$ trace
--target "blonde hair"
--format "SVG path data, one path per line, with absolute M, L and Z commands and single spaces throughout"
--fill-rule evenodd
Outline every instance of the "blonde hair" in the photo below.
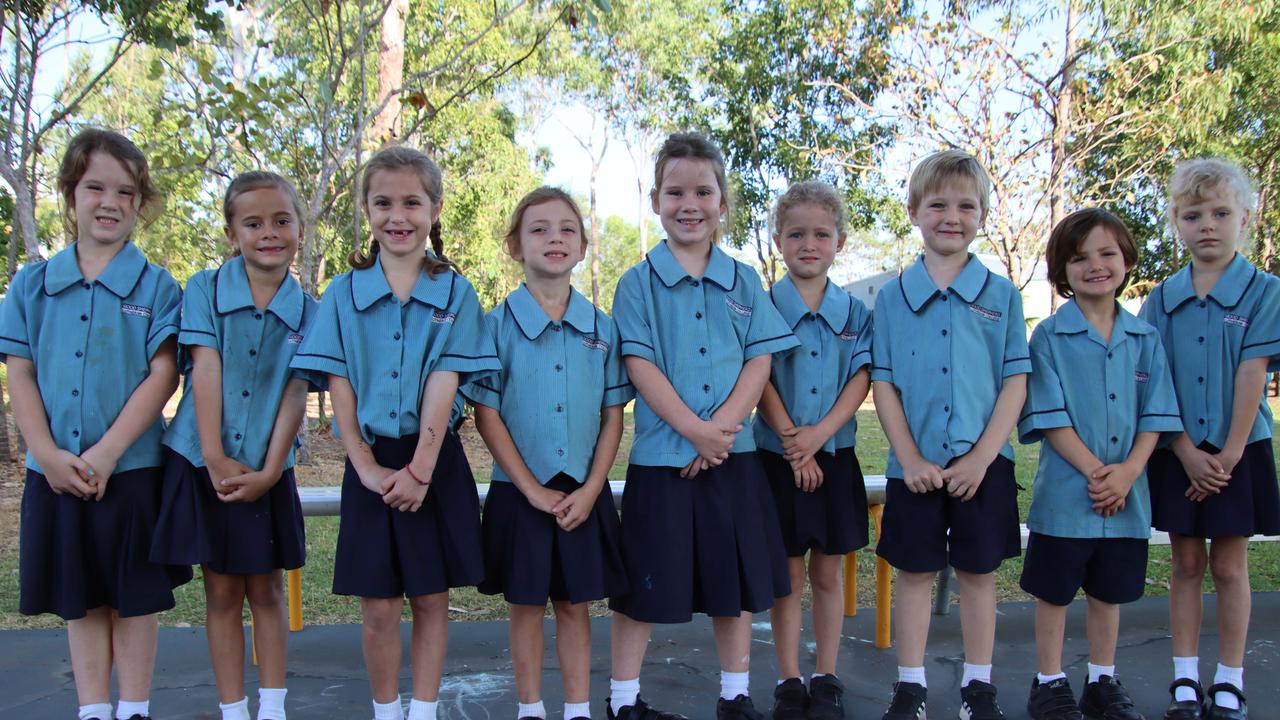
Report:
M 151 178 L 146 157 L 136 145 L 122 134 L 102 128 L 88 128 L 77 134 L 69 143 L 62 157 L 57 176 L 57 186 L 63 201 L 62 217 L 64 228 L 73 240 L 78 239 L 78 229 L 75 216 L 75 189 L 87 170 L 91 156 L 95 151 L 108 154 L 120 163 L 132 177 L 139 200 L 139 214 L 145 222 L 151 219 L 150 211 L 154 209 L 160 194 Z
M 1177 213 L 1179 206 L 1204 202 L 1224 192 L 1232 194 L 1252 220 L 1256 208 L 1257 196 L 1252 182 L 1240 166 L 1223 158 L 1208 157 L 1183 161 L 1177 165 L 1169 181 L 1168 191 L 1169 201 L 1168 207 L 1169 219 L 1176 229 Z
M 925 195 L 939 190 L 948 183 L 958 180 L 971 182 L 978 197 L 981 213 L 984 218 L 990 209 L 991 179 L 987 172 L 973 156 L 966 152 L 955 149 L 949 149 L 931 154 L 919 163 L 912 172 L 908 187 L 908 208 L 913 212 L 917 210 Z
M 582 247 L 585 251 L 588 241 L 585 231 L 585 225 L 580 209 L 570 195 L 560 188 L 548 186 L 542 186 L 525 195 L 518 203 L 510 218 L 504 238 L 508 252 L 514 259 L 519 252 L 520 246 L 520 234 L 524 213 L 531 207 L 549 202 L 558 201 L 564 202 L 571 210 L 577 220 L 581 237 Z
M 834 188 L 830 184 L 820 181 L 803 181 L 790 186 L 777 200 L 772 215 L 772 227 L 775 237 L 782 234 L 784 218 L 787 212 L 800 205 L 814 205 L 828 210 L 833 218 L 838 236 L 844 238 L 847 234 L 847 211 L 844 203 Z
M 389 170 L 412 169 L 416 174 L 431 201 L 438 209 L 443 199 L 443 181 L 442 172 L 438 165 L 425 154 L 413 148 L 402 145 L 391 145 L 376 152 L 366 164 L 362 176 L 363 193 L 360 203 L 368 215 L 368 190 L 371 178 L 379 171 Z M 432 254 L 424 254 L 423 265 L 429 276 L 455 268 L 444 256 L 440 224 L 438 220 L 430 227 L 429 236 Z M 365 269 L 372 266 L 380 250 L 377 239 L 372 241 L 368 254 L 359 249 L 353 250 L 348 257 L 348 264 L 355 269 Z
M 655 159 L 654 184 L 650 192 L 651 200 L 656 202 L 666 168 L 671 161 L 679 159 L 693 159 L 705 161 L 711 164 L 721 196 L 721 201 L 725 209 L 725 219 L 732 213 L 733 205 L 727 180 L 726 167 L 723 155 L 718 147 L 706 135 L 699 133 L 672 133 L 664 142 L 660 148 Z M 723 224 L 718 222 L 712 242 L 717 242 L 721 236 Z

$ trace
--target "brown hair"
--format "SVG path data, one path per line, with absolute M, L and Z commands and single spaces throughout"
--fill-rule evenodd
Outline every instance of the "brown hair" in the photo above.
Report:
M 510 218 L 504 238 L 508 252 L 514 259 L 520 250 L 520 233 L 524 213 L 531 207 L 554 201 L 564 202 L 570 208 L 577 220 L 582 240 L 582 247 L 585 252 L 588 241 L 585 231 L 585 224 L 580 209 L 570 195 L 560 188 L 548 186 L 542 186 L 525 195 L 518 203 Z
M 139 198 L 139 215 L 145 220 L 150 220 L 150 213 L 159 198 L 159 193 L 150 176 L 147 160 L 141 150 L 131 141 L 123 135 L 113 131 L 100 128 L 88 128 L 77 134 L 69 143 L 63 155 L 57 176 L 57 186 L 63 201 L 62 217 L 64 228 L 73 240 L 78 239 L 78 230 L 75 218 L 75 189 L 87 169 L 91 155 L 95 152 L 104 152 L 120 162 L 132 176 Z
M 1119 218 L 1108 211 L 1097 208 L 1090 208 L 1073 212 L 1060 221 L 1051 233 L 1046 250 L 1049 282 L 1062 297 L 1070 298 L 1075 296 L 1068 282 L 1066 269 L 1072 258 L 1076 256 L 1088 235 L 1097 227 L 1103 227 L 1114 237 L 1126 265 L 1129 269 L 1116 292 L 1117 297 L 1127 285 L 1130 279 L 1132 268 L 1136 266 L 1138 258 L 1138 250 L 1129 230 Z
M 835 223 L 838 239 L 847 236 L 847 211 L 844 203 L 834 188 L 830 184 L 820 181 L 804 181 L 792 185 L 778 198 L 773 211 L 772 222 L 774 236 L 781 236 L 785 214 L 792 209 L 801 205 L 813 205 L 824 208 L 830 212 Z
M 376 152 L 365 165 L 361 182 L 362 190 L 361 204 L 368 215 L 367 194 L 371 178 L 379 171 L 388 170 L 411 169 L 416 173 L 431 202 L 438 208 L 443 200 L 443 183 L 442 172 L 438 165 L 425 154 L 413 148 L 402 145 L 391 145 Z M 423 256 L 423 268 L 431 275 L 453 269 L 454 265 L 444 257 L 440 223 L 437 219 L 430 228 L 429 237 L 432 252 Z M 379 252 L 379 242 L 372 240 L 368 254 L 359 249 L 353 250 L 348 256 L 348 264 L 355 269 L 365 269 L 373 265 Z
M 276 189 L 288 198 L 293 205 L 300 238 L 305 226 L 305 222 L 300 199 L 295 187 L 283 177 L 275 173 L 266 171 L 249 171 L 238 174 L 229 185 L 224 195 L 223 206 L 224 221 L 229 232 L 233 223 L 234 213 L 234 201 L 241 195 L 251 191 L 262 189 Z M 234 254 L 240 254 L 237 247 Z
M 920 162 L 912 171 L 908 187 L 908 208 L 914 213 L 926 194 L 937 191 L 950 182 L 958 180 L 971 182 L 978 197 L 981 215 L 985 218 L 990 208 L 990 197 L 992 185 L 989 175 L 979 162 L 969 153 L 956 149 L 950 149 L 933 153 Z
M 657 200 L 667 163 L 677 159 L 695 159 L 710 162 L 721 194 L 721 201 L 726 209 L 725 216 L 731 215 L 732 203 L 727 180 L 725 161 L 719 148 L 706 136 L 700 133 L 673 133 L 664 141 L 655 158 L 654 185 L 650 193 L 652 202 Z M 723 223 L 719 223 L 712 241 L 718 241 L 722 231 Z

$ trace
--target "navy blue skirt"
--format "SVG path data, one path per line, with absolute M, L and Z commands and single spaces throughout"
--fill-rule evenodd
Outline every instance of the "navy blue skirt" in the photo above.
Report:
M 161 468 L 144 468 L 112 474 L 102 501 L 82 500 L 69 494 L 55 495 L 43 475 L 28 469 L 21 506 L 20 551 L 20 612 L 27 615 L 53 613 L 66 620 L 83 619 L 89 610 L 105 606 L 114 609 L 119 617 L 143 616 L 173 608 L 175 601 L 172 589 L 192 579 L 191 566 L 162 565 L 149 559 L 160 496 Z
M 735 617 L 744 612 L 758 612 L 771 608 L 776 598 L 786 597 L 791 591 L 786 555 L 773 498 L 755 452 L 734 453 L 720 466 L 700 473 L 692 480 L 679 477 L 680 468 L 631 465 L 628 469 L 621 518 L 622 548 L 630 590 L 626 595 L 611 597 L 610 608 L 640 622 L 680 623 L 689 621 L 695 612 L 718 617 Z
M 582 603 L 625 593 L 627 582 L 622 559 L 618 516 L 609 486 L 605 485 L 597 497 L 592 511 L 580 526 L 568 532 L 559 527 L 554 516 L 534 508 L 515 485 L 509 482 L 495 482 L 490 485 L 482 521 L 486 578 L 479 586 L 479 592 L 492 595 L 502 594 L 508 603 L 541 606 L 550 600 Z M 548 488 L 569 494 L 582 487 L 571 476 L 560 474 L 546 483 Z
M 385 504 L 381 495 L 364 487 L 348 458 L 344 474 L 333 586 L 334 594 L 385 598 L 434 594 L 456 587 L 478 585 L 484 578 L 478 494 L 474 480 L 458 436 L 451 430 L 446 433 L 423 505 L 415 512 L 401 512 Z M 377 437 L 371 449 L 377 462 L 386 468 L 401 469 L 411 460 L 419 438 L 416 434 L 395 438 Z
M 180 453 L 170 451 L 164 474 L 160 508 L 150 556 L 154 562 L 185 565 L 202 564 L 219 574 L 238 575 L 264 574 L 275 570 L 301 568 L 305 561 L 305 541 L 303 517 L 293 469 L 287 469 L 269 491 L 252 503 L 225 503 L 218 499 L 206 468 L 197 468 Z
M 1248 443 L 1227 484 L 1220 493 L 1195 503 L 1184 495 L 1191 483 L 1176 455 L 1170 449 L 1159 449 L 1152 454 L 1148 466 L 1152 508 L 1152 525 L 1157 529 L 1185 536 L 1205 538 L 1251 536 L 1255 534 L 1280 535 L 1280 489 L 1277 485 L 1276 467 L 1271 438 Z M 1205 452 L 1216 453 L 1220 450 L 1206 442 L 1198 446 Z
M 784 456 L 760 449 L 758 454 L 772 491 L 786 552 L 789 557 L 802 557 L 811 549 L 827 555 L 841 555 L 865 547 L 869 542 L 869 529 L 865 483 L 854 448 L 840 448 L 835 455 L 819 451 L 815 457 L 824 477 L 823 484 L 812 492 L 805 492 L 796 486 L 794 473 Z

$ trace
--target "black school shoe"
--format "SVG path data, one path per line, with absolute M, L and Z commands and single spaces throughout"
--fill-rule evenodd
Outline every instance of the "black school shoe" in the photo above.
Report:
M 1066 677 L 1058 678 L 1042 684 L 1037 677 L 1033 679 L 1027 705 L 1027 712 L 1033 720 L 1084 720 Z
M 1204 691 L 1198 682 L 1189 678 L 1178 678 L 1173 681 L 1169 688 L 1171 701 L 1163 716 L 1164 720 L 1201 720 L 1204 716 Z M 1175 691 L 1180 687 L 1189 687 L 1195 692 L 1195 699 L 1188 701 L 1176 701 Z
M 962 702 L 959 715 L 962 720 L 1005 720 L 1005 716 L 1001 710 L 996 700 L 997 691 L 993 684 L 977 680 L 972 680 L 961 691 Z
M 717 720 L 764 720 L 764 716 L 754 708 L 753 704 L 748 695 L 738 695 L 732 700 L 718 699 L 716 714 Z
M 844 692 L 843 684 L 836 676 L 827 674 L 811 678 L 809 690 L 809 707 L 808 720 L 842 720 L 844 716 L 843 696 Z
M 606 699 L 606 712 L 608 720 L 689 720 L 684 715 L 659 711 L 647 705 L 638 695 L 634 704 L 621 707 L 616 714 L 611 705 L 611 699 Z
M 789 678 L 775 687 L 774 694 L 774 705 L 772 711 L 772 720 L 808 720 L 809 695 L 801 678 Z
M 1216 683 L 1208 688 L 1205 709 L 1205 720 L 1247 720 L 1248 716 L 1247 706 L 1245 697 L 1240 689 L 1229 683 Z M 1217 706 L 1215 702 L 1217 692 L 1230 692 L 1237 697 L 1240 707 L 1236 709 Z
M 1132 700 L 1117 678 L 1107 675 L 1101 675 L 1096 682 L 1087 682 L 1081 696 L 1079 705 L 1084 716 L 1090 720 L 1145 720 L 1144 716 L 1136 710 Z
M 895 683 L 893 687 L 893 693 L 890 705 L 880 720 L 924 720 L 927 696 L 927 687 L 917 683 L 900 681 Z

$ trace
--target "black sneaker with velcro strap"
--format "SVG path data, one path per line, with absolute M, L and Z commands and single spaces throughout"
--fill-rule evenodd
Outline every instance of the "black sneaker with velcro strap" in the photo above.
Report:
M 608 720 L 688 720 L 687 716 L 659 711 L 647 705 L 638 695 L 634 704 L 621 707 L 616 713 L 612 707 L 610 698 L 606 700 L 606 712 Z
M 1117 678 L 1109 675 L 1100 675 L 1097 681 L 1087 682 L 1081 696 L 1079 704 L 1081 710 L 1087 720 L 1145 720 L 1144 716 L 1136 710 L 1132 699 Z
M 1083 720 L 1083 716 L 1076 702 L 1074 694 L 1066 677 L 1056 678 L 1042 684 L 1037 676 L 1033 681 L 1029 695 L 1027 706 L 1027 711 L 1032 720 Z

